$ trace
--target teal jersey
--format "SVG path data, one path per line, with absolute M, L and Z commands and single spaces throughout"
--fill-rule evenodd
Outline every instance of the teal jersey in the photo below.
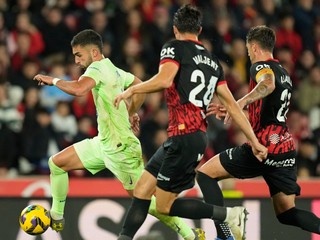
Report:
M 97 61 L 96 61 L 89 65 L 85 72 L 82 76 L 86 76 L 91 78 L 96 82 L 96 86 L 92 90 L 94 100 L 97 112 L 98 136 L 102 142 L 106 151 L 113 151 L 117 149 L 121 146 L 130 145 L 130 142 L 138 140 L 131 130 L 128 112 L 124 101 L 120 102 L 119 109 L 116 109 L 113 103 L 116 96 L 120 94 L 125 89 L 134 81 L 134 75 L 133 75 L 118 68 L 107 58 Z

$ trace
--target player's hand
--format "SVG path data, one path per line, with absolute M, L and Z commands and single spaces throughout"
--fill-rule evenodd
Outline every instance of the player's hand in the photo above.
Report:
M 257 159 L 261 162 L 267 158 L 268 153 L 268 149 L 264 146 L 258 142 L 254 143 L 253 143 L 251 147 L 252 147 L 253 154 L 255 155 Z
M 53 82 L 52 82 L 54 78 L 53 77 L 40 74 L 37 74 L 33 79 L 33 80 L 38 81 L 38 85 L 51 85 L 49 86 L 53 85 Z
M 227 112 L 225 117 L 224 120 L 224 124 L 231 124 L 232 120 L 232 119 L 229 113 Z M 241 110 L 243 110 L 245 106 L 246 105 L 244 100 L 240 99 L 237 101 L 237 102 Z
M 221 119 L 225 117 L 227 113 L 226 109 L 223 105 L 215 103 L 210 103 L 207 109 L 207 111 L 206 116 L 215 115 L 217 119 L 221 120 Z
M 131 88 L 126 89 L 124 92 L 123 92 L 117 96 L 115 97 L 114 101 L 114 105 L 118 110 L 120 102 L 123 100 L 125 100 L 131 97 L 132 95 L 132 93 Z
M 136 113 L 133 114 L 133 115 L 129 117 L 129 119 L 131 126 L 132 131 L 137 135 L 139 133 L 140 129 L 140 118 L 138 114 Z

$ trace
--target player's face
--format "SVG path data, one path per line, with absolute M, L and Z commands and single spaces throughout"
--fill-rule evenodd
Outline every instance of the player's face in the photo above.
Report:
M 91 54 L 91 50 L 88 46 L 82 47 L 78 45 L 79 46 L 75 46 L 72 48 L 73 54 L 75 57 L 75 63 L 80 67 L 84 69 L 86 69 L 93 61 Z

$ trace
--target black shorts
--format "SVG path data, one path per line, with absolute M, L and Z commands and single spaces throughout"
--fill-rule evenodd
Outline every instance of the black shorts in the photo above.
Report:
M 182 192 L 184 190 L 192 188 L 195 182 L 195 170 L 205 151 L 207 144 L 207 138 L 206 133 L 200 131 L 192 133 L 178 136 L 174 136 L 167 139 L 152 157 L 147 164 L 145 169 L 157 178 L 157 186 L 162 189 L 169 192 L 178 193 Z
M 288 195 L 293 194 L 300 195 L 300 187 L 297 183 L 296 168 L 296 151 L 291 151 L 283 154 L 271 155 L 269 154 L 265 161 L 261 162 L 255 157 L 250 146 L 246 144 L 230 149 L 220 153 L 220 161 L 225 170 L 233 176 L 240 179 L 251 178 L 259 176 L 263 176 L 269 188 L 270 194 L 272 196 L 280 192 L 282 192 Z

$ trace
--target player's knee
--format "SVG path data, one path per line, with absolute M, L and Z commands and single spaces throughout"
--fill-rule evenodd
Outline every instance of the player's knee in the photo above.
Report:
M 54 162 L 52 157 L 50 157 L 48 163 L 51 174 L 58 175 L 65 173 L 66 172 L 54 163 L 56 162 Z
M 157 211 L 162 214 L 165 215 L 169 215 L 170 211 L 170 206 L 157 204 L 156 207 Z
M 296 208 L 292 208 L 288 210 L 277 215 L 277 218 L 280 223 L 290 225 L 293 220 L 294 218 L 295 220 L 296 211 L 297 213 Z

